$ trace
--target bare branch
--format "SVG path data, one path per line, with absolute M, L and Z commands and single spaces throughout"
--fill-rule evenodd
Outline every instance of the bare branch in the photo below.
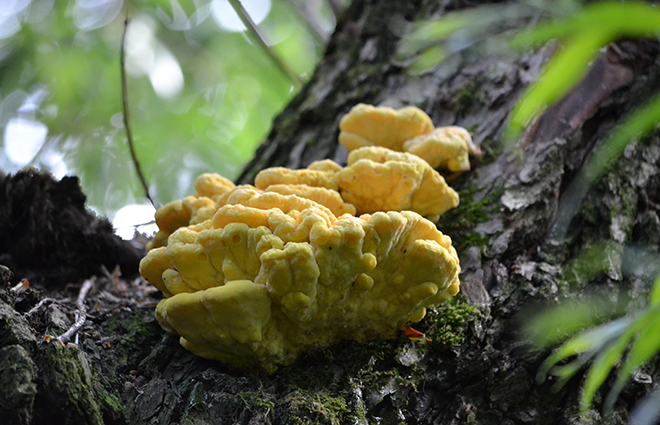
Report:
M 137 174 L 144 191 L 145 195 L 152 205 L 157 209 L 158 205 L 149 193 L 149 187 L 143 173 L 135 151 L 130 124 L 129 117 L 128 95 L 127 82 L 125 67 L 125 41 L 129 20 L 127 15 L 121 42 L 120 54 L 122 94 L 123 118 L 131 157 Z
M 76 334 L 79 329 L 83 326 L 86 320 L 87 315 L 87 311 L 86 307 L 84 303 L 85 298 L 88 292 L 93 286 L 93 280 L 88 278 L 83 284 L 80 290 L 77 302 L 76 303 L 78 309 L 77 314 L 78 318 L 69 330 L 56 339 L 61 343 L 66 344 L 70 340 L 72 336 Z
M 41 308 L 44 304 L 48 303 L 55 302 L 55 300 L 51 298 L 44 298 L 30 310 L 25 314 L 26 317 L 30 317 L 32 315 Z
M 303 82 L 298 75 L 291 70 L 288 66 L 270 47 L 256 25 L 242 5 L 240 0 L 228 0 L 234 10 L 255 40 L 255 41 L 259 46 L 269 57 L 280 70 L 295 86 L 299 86 L 303 84 Z
M 310 33 L 318 44 L 325 45 L 329 39 L 330 35 L 322 26 L 319 22 L 317 17 L 310 11 L 309 4 L 307 1 L 286 0 L 295 13 L 297 13 L 305 23 Z
M 339 0 L 327 0 L 328 3 L 335 17 L 338 17 L 342 11 L 343 7 L 343 1 Z

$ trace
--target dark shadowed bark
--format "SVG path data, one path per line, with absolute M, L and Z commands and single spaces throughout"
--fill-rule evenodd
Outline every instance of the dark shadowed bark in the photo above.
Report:
M 606 291 L 613 301 L 629 309 L 641 306 L 653 277 L 646 266 L 633 263 L 641 251 L 657 255 L 660 238 L 660 134 L 634 141 L 587 193 L 564 238 L 549 238 L 568 185 L 590 156 L 628 112 L 648 99 L 660 88 L 657 44 L 645 41 L 624 41 L 608 49 L 592 66 L 586 79 L 524 132 L 518 149 L 505 152 L 501 143 L 507 117 L 523 89 L 534 79 L 556 46 L 550 45 L 521 55 L 457 54 L 427 74 L 412 76 L 392 60 L 405 23 L 438 15 L 451 8 L 470 7 L 466 2 L 433 1 L 355 0 L 340 19 L 325 56 L 311 80 L 276 120 L 272 132 L 239 179 L 249 183 L 260 169 L 271 166 L 302 167 L 324 157 L 344 162 L 347 152 L 337 144 L 339 118 L 358 102 L 396 107 L 415 105 L 428 112 L 436 126 L 457 125 L 467 128 L 484 154 L 471 171 L 450 183 L 460 193 L 461 205 L 442 216 L 437 226 L 452 238 L 461 259 L 461 295 L 449 304 L 431 309 L 418 327 L 432 338 L 425 346 L 402 338 L 363 344 L 348 341 L 307 356 L 269 376 L 260 371 L 239 371 L 194 356 L 180 347 L 176 338 L 165 335 L 152 316 L 156 296 L 139 280 L 121 281 L 109 276 L 99 279 L 86 305 L 93 310 L 75 348 L 39 342 L 45 332 L 61 333 L 71 324 L 73 305 L 64 301 L 47 303 L 29 315 L 37 300 L 25 301 L 4 287 L 0 311 L 0 380 L 23 383 L 20 388 L 2 395 L 0 406 L 10 406 L 15 423 L 51 423 L 54 414 L 59 423 L 198 424 L 207 423 L 274 424 L 401 424 L 550 424 L 625 423 L 629 409 L 654 386 L 645 379 L 634 380 L 627 386 L 610 419 L 600 418 L 598 398 L 589 418 L 579 418 L 580 381 L 573 380 L 559 392 L 551 391 L 551 383 L 536 384 L 536 370 L 548 353 L 533 349 L 519 337 L 523 311 L 577 297 L 596 288 Z M 594 277 L 572 260 L 586 249 L 599 245 L 606 258 Z M 660 377 L 657 363 L 642 371 L 655 383 Z M 77 287 L 62 292 L 75 301 Z

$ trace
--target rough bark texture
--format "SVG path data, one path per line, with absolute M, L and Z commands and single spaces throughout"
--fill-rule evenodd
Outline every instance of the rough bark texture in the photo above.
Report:
M 539 365 L 548 353 L 532 349 L 520 339 L 519 327 L 524 307 L 554 304 L 597 288 L 607 291 L 611 299 L 629 309 L 642 306 L 656 269 L 647 264 L 658 253 L 660 237 L 660 134 L 633 143 L 588 192 L 564 239 L 548 238 L 568 183 L 625 114 L 658 91 L 660 77 L 655 43 L 626 41 L 608 50 L 593 66 L 584 82 L 532 126 L 523 137 L 520 150 L 506 154 L 500 142 L 506 118 L 523 88 L 534 79 L 552 51 L 552 45 L 517 57 L 482 54 L 456 55 L 426 75 L 410 76 L 392 60 L 402 23 L 443 13 L 445 9 L 470 6 L 459 1 L 418 1 L 355 0 L 341 19 L 326 54 L 311 81 L 277 119 L 272 132 L 240 179 L 247 182 L 265 166 L 303 167 L 314 160 L 330 157 L 341 162 L 347 154 L 336 142 L 340 117 L 358 102 L 398 107 L 413 104 L 425 110 L 437 125 L 458 125 L 468 128 L 485 155 L 473 170 L 451 183 L 461 196 L 461 205 L 440 218 L 439 228 L 451 236 L 462 260 L 462 297 L 433 309 L 417 327 L 433 340 L 424 346 L 402 338 L 363 344 L 348 341 L 309 355 L 269 376 L 259 371 L 237 371 L 194 356 L 180 347 L 176 338 L 164 335 L 152 315 L 155 296 L 139 279 L 128 283 L 109 276 L 99 279 L 86 304 L 94 312 L 82 330 L 77 347 L 40 342 L 44 333 L 61 334 L 72 322 L 73 303 L 61 299 L 32 310 L 39 296 L 7 290 L 12 278 L 6 276 L 0 304 L 0 362 L 3 416 L 11 415 L 11 423 L 71 423 L 190 424 L 215 423 L 264 424 L 401 424 L 544 424 L 625 423 L 630 407 L 660 379 L 658 364 L 643 369 L 644 377 L 628 384 L 611 418 L 601 419 L 597 407 L 586 417 L 579 416 L 580 381 L 573 380 L 559 392 L 551 392 L 551 383 L 536 385 L 534 378 Z M 607 254 L 594 275 L 572 260 L 594 246 Z M 75 300 L 75 289 L 65 294 Z M 641 249 L 647 261 L 639 263 Z

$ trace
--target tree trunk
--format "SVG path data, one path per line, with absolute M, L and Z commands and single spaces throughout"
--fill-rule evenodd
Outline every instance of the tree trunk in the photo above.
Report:
M 61 423 L 190 424 L 207 423 L 272 424 L 399 424 L 527 424 L 625 423 L 630 407 L 653 386 L 645 380 L 631 381 L 609 419 L 600 418 L 598 399 L 589 417 L 579 417 L 580 381 L 575 379 L 558 392 L 551 391 L 551 383 L 536 385 L 535 374 L 548 352 L 532 348 L 521 339 L 520 326 L 527 318 L 523 310 L 558 303 L 598 288 L 627 308 L 639 307 L 653 277 L 643 263 L 629 267 L 639 249 L 657 255 L 660 238 L 660 141 L 658 133 L 630 144 L 621 158 L 589 189 L 563 238 L 552 232 L 560 206 L 569 201 L 564 194 L 572 179 L 625 114 L 657 92 L 660 80 L 656 43 L 627 41 L 607 50 L 592 66 L 585 80 L 524 133 L 518 151 L 505 151 L 501 139 L 508 115 L 524 87 L 534 80 L 555 48 L 551 45 L 521 55 L 457 54 L 426 74 L 413 76 L 392 59 L 405 23 L 441 14 L 447 9 L 467 6 L 463 2 L 374 0 L 355 0 L 341 18 L 324 57 L 311 80 L 276 120 L 272 132 L 238 180 L 249 183 L 260 169 L 271 166 L 298 168 L 325 157 L 344 163 L 348 152 L 337 143 L 339 118 L 358 102 L 396 107 L 415 105 L 426 111 L 436 126 L 457 125 L 467 128 L 484 154 L 471 171 L 450 183 L 460 195 L 460 206 L 442 216 L 437 227 L 451 237 L 461 259 L 461 295 L 453 302 L 431 309 L 419 326 L 432 340 L 424 345 L 402 338 L 363 344 L 348 341 L 307 356 L 269 376 L 260 371 L 233 370 L 187 353 L 173 336 L 165 336 L 153 317 L 154 296 L 140 281 L 118 284 L 111 277 L 101 278 L 88 306 L 100 297 L 113 297 L 115 304 L 95 312 L 82 330 L 77 348 L 37 342 L 44 328 L 68 327 L 58 303 L 40 311 L 41 323 L 25 315 L 35 302 L 18 309 L 15 297 L 5 297 L 0 315 L 0 329 L 22 329 L 1 341 L 0 370 L 11 370 L 25 385 L 11 398 L 15 423 L 50 423 L 55 412 Z M 591 275 L 573 260 L 586 248 L 600 246 L 606 258 Z M 660 376 L 657 363 L 644 370 L 656 383 Z

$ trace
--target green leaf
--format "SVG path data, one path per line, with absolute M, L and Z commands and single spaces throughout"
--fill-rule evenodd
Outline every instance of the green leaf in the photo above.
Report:
M 511 46 L 516 49 L 525 50 L 531 47 L 537 47 L 546 43 L 551 40 L 564 38 L 575 32 L 577 24 L 574 20 L 555 20 L 532 27 L 521 31 L 515 34 L 511 41 Z
M 628 2 L 610 1 L 605 1 L 591 4 L 584 8 L 582 12 L 576 15 L 576 20 L 581 28 L 589 28 L 589 26 L 597 26 L 608 31 L 611 40 L 626 37 L 646 37 L 656 34 L 660 31 L 660 10 L 653 5 L 646 2 L 640 2 L 632 1 Z
M 600 47 L 607 43 L 606 33 L 596 30 L 588 30 L 582 32 L 569 42 L 551 59 L 539 80 L 528 87 L 512 112 L 510 124 L 507 129 L 506 140 L 514 141 L 525 127 L 546 107 L 560 98 L 566 93 L 581 79 L 589 64 L 597 54 Z
M 575 85 L 585 72 L 589 63 L 595 56 L 599 49 L 609 43 L 625 37 L 646 37 L 660 33 L 660 10 L 645 2 L 599 2 L 588 5 L 568 19 L 549 23 L 523 33 L 514 39 L 513 46 L 521 47 L 527 43 L 536 45 L 554 38 L 563 40 L 564 48 L 551 59 L 540 79 L 528 88 L 512 112 L 511 121 L 505 133 L 505 140 L 511 142 L 517 139 L 524 128 L 545 108 L 565 94 Z
M 571 336 L 584 329 L 589 328 L 596 324 L 601 323 L 608 318 L 620 315 L 611 301 L 604 297 L 595 296 L 584 300 L 575 301 L 567 300 L 557 305 L 539 312 L 535 312 L 531 318 L 526 318 L 523 330 L 525 338 L 537 346 L 543 347 L 556 345 Z
M 435 44 L 439 43 L 454 32 L 464 27 L 470 23 L 469 18 L 463 14 L 457 12 L 447 14 L 438 20 L 428 21 L 413 25 L 413 29 L 402 39 L 398 47 L 397 56 L 402 59 L 416 54 Z
M 592 158 L 585 167 L 583 172 L 586 178 L 586 183 L 590 184 L 604 172 L 612 161 L 621 155 L 629 142 L 633 139 L 642 137 L 655 128 L 660 120 L 660 95 L 655 97 L 631 114 L 614 132 L 611 138 L 606 143 L 602 145 L 593 153 Z
M 632 322 L 632 318 L 624 317 L 601 325 L 577 335 L 565 343 L 547 358 L 540 367 L 537 376 L 537 382 L 542 383 L 548 373 L 556 364 L 565 359 L 572 356 L 590 351 L 592 356 L 609 342 L 625 332 Z
M 573 216 L 577 211 L 582 199 L 593 182 L 602 175 L 612 162 L 621 155 L 629 142 L 635 138 L 642 137 L 655 128 L 660 119 L 660 94 L 652 99 L 643 106 L 634 111 L 621 125 L 614 130 L 612 137 L 603 144 L 595 148 L 589 161 L 578 173 L 564 193 L 564 198 L 572 201 L 562 203 L 556 215 L 556 223 L 551 232 L 550 239 L 562 239 L 565 235 L 570 224 Z
M 651 290 L 650 300 L 650 304 L 653 305 L 659 302 L 660 300 L 660 275 L 658 275 L 655 280 L 655 281 Z
M 446 59 L 448 55 L 442 45 L 436 45 L 427 49 L 416 58 L 408 67 L 409 71 L 414 74 L 420 74 L 430 70 Z
M 632 344 L 628 357 L 619 372 L 616 380 L 605 401 L 604 411 L 608 412 L 611 411 L 618 395 L 635 370 L 643 365 L 660 351 L 660 332 L 658 332 L 658 326 L 660 326 L 660 304 L 656 304 L 646 310 L 643 314 L 636 318 L 630 329 L 635 332 L 639 331 L 640 333 L 637 339 Z
M 413 24 L 411 31 L 402 38 L 397 50 L 396 61 L 404 61 L 433 46 L 444 43 L 447 50 L 453 52 L 459 51 L 474 44 L 474 43 L 491 37 L 498 33 L 498 26 L 505 27 L 504 23 L 508 23 L 537 14 L 536 10 L 518 3 L 504 4 L 484 5 L 479 7 L 447 13 L 440 18 Z M 448 45 L 452 45 L 451 49 Z
M 584 413 L 590 408 L 594 394 L 603 383 L 614 366 L 618 363 L 627 347 L 630 340 L 634 335 L 634 330 L 629 329 L 613 342 L 608 345 L 598 355 L 588 371 L 583 390 L 581 401 L 581 408 Z
M 574 360 L 566 365 L 553 367 L 549 373 L 558 378 L 557 382 L 553 386 L 553 391 L 557 392 L 587 363 L 598 353 L 597 347 L 594 347 L 595 349 L 588 350 L 587 352 L 583 353 Z

